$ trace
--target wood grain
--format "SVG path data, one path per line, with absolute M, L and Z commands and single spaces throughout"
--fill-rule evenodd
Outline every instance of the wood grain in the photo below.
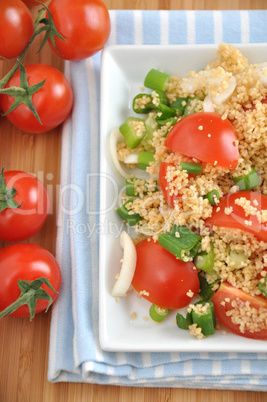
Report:
M 52 384 L 47 381 L 47 373 L 49 338 L 50 312 L 37 315 L 32 323 L 27 319 L 17 319 L 8 317 L 0 321 L 0 402 L 88 402 L 100 402 L 105 401 L 114 402 L 143 401 L 148 402 L 161 401 L 172 402 L 176 401 L 189 402 L 193 401 L 202 402 L 262 402 L 267 400 L 266 394 L 262 392 L 251 392 L 208 390 L 138 388 L 111 386 L 102 386 L 94 384 L 80 384 L 64 383 Z M 41 245 L 54 253 L 55 251 L 56 227 L 56 190 L 60 180 L 60 163 L 61 127 L 44 134 L 33 135 L 22 132 L 10 124 L 7 119 L 0 117 L 0 166 L 5 166 L 6 170 L 18 169 L 34 173 L 43 180 L 48 189 L 53 200 L 52 209 L 44 228 L 29 241 Z M 222 9 L 266 9 L 267 4 L 265 0 L 140 0 L 106 0 L 105 3 L 109 9 L 193 9 L 197 10 Z M 53 53 L 47 44 L 41 53 L 36 54 L 40 38 L 33 45 L 26 57 L 25 64 L 40 62 L 52 65 L 63 71 L 64 62 Z M 11 61 L 0 62 L 0 78 L 4 75 L 15 62 Z M 31 9 L 35 17 L 38 6 Z M 0 242 L 1 249 L 7 244 Z

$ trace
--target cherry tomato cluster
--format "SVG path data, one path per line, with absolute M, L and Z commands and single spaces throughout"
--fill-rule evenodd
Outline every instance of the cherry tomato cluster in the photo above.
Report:
M 89 57 L 101 50 L 107 41 L 110 33 L 110 20 L 108 11 L 104 3 L 100 0 L 52 0 L 47 8 L 44 4 L 44 17 L 38 20 L 37 28 L 34 24 L 28 6 L 41 5 L 37 0 L 2 0 L 0 4 L 1 23 L 0 32 L 0 57 L 8 59 L 19 57 L 19 62 L 15 71 L 13 71 L 8 82 L 0 80 L 0 89 L 5 89 L 2 93 L 2 110 L 11 123 L 21 130 L 31 133 L 37 133 L 46 132 L 56 127 L 66 119 L 73 107 L 73 93 L 70 85 L 61 72 L 55 68 L 44 64 L 34 64 L 26 67 L 25 71 L 19 71 L 20 63 L 23 59 L 27 48 L 38 34 L 45 30 L 49 44 L 54 52 L 60 57 L 67 60 L 79 60 Z M 26 94 L 22 94 L 18 90 L 16 96 L 13 87 L 25 90 Z M 41 88 L 34 86 L 43 81 Z M 38 24 L 44 23 L 44 27 L 38 28 Z M 7 35 L 7 32 L 12 32 L 12 35 Z M 25 75 L 24 81 L 21 73 Z M 31 89 L 30 96 L 27 95 Z
M 100 0 L 52 0 L 48 6 L 35 0 L 1 0 L 0 5 L 1 24 L 0 29 L 0 56 L 3 60 L 17 58 L 14 66 L 7 75 L 0 80 L 0 109 L 9 121 L 20 130 L 35 134 L 49 131 L 61 124 L 71 112 L 73 105 L 73 92 L 70 84 L 62 73 L 53 66 L 42 64 L 23 65 L 24 56 L 37 35 L 45 31 L 44 37 L 57 55 L 66 60 L 80 60 L 92 56 L 103 48 L 110 34 L 110 20 L 108 11 L 104 3 Z M 60 288 L 61 276 L 59 265 L 53 256 L 41 246 L 24 243 L 16 243 L 3 248 L 0 252 L 0 318 L 9 315 L 34 318 L 34 314 L 47 309 L 56 298 Z M 0 177 L 0 240 L 10 242 L 19 242 L 29 239 L 43 227 L 49 212 L 50 201 L 45 187 L 34 175 L 21 171 L 6 171 L 2 170 Z M 34 24 L 30 10 L 30 6 L 37 6 L 41 8 Z M 41 42 L 40 52 L 45 42 Z

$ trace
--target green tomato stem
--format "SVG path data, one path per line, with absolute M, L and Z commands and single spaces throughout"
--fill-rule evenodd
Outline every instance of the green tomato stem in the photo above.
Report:
M 30 320 L 34 319 L 37 301 L 40 299 L 49 301 L 46 310 L 47 311 L 53 301 L 51 296 L 45 289 L 40 288 L 44 284 L 56 293 L 58 293 L 53 287 L 48 279 L 44 277 L 41 277 L 31 282 L 19 279 L 17 283 L 21 291 L 21 293 L 17 300 L 11 304 L 2 311 L 0 313 L 0 319 L 12 313 L 20 307 L 25 304 L 29 307 L 29 312 Z
M 24 50 L 18 58 L 16 63 L 12 68 L 0 81 L 0 88 L 3 88 L 12 76 L 13 76 L 20 66 L 28 50 L 35 38 L 40 32 L 40 31 L 37 27 L 45 12 L 45 9 L 40 11 L 38 16 L 34 24 L 34 32 L 30 40 Z
M 29 291 L 21 296 L 14 302 L 5 309 L 4 310 L 0 312 L 0 319 L 5 317 L 12 313 L 20 307 L 25 304 L 26 304 L 35 296 L 36 292 L 34 289 L 30 289 Z

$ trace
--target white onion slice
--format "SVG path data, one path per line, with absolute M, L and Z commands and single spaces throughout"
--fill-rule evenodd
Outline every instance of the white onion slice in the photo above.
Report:
M 135 245 L 130 237 L 127 232 L 123 231 L 120 236 L 120 244 L 124 251 L 123 256 L 123 260 L 122 265 L 119 276 L 111 292 L 112 296 L 117 297 L 121 297 L 125 295 L 131 284 L 134 274 L 136 266 L 137 255 Z
M 138 159 L 139 153 L 138 153 L 135 152 L 130 154 L 125 157 L 123 162 L 127 164 L 138 164 Z
M 209 95 L 207 95 L 204 100 L 203 103 L 203 111 L 206 112 L 213 112 L 215 111 L 211 96 Z
M 112 131 L 110 135 L 110 152 L 114 165 L 120 174 L 120 175 L 126 179 L 127 179 L 133 176 L 133 174 L 131 174 L 124 169 L 121 165 L 120 161 L 118 160 L 117 151 L 117 145 L 118 143 L 123 137 L 119 130 L 119 128 L 118 127 L 113 130 Z
M 228 84 L 228 88 L 227 88 L 224 90 L 218 95 L 212 98 L 213 102 L 218 105 L 222 104 L 224 102 L 231 96 L 234 91 L 236 87 L 236 79 L 233 75 L 229 80 Z

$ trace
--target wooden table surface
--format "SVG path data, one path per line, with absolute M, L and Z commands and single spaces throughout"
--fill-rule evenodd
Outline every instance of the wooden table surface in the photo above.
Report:
M 49 339 L 49 331 L 51 312 L 38 314 L 31 323 L 28 319 L 7 317 L 0 321 L 0 402 L 62 402 L 106 401 L 110 402 L 148 401 L 219 402 L 233 402 L 262 401 L 267 400 L 267 395 L 262 392 L 176 389 L 137 388 L 68 383 L 50 384 L 47 379 Z M 48 187 L 53 200 L 51 213 L 41 231 L 32 238 L 29 242 L 41 245 L 54 254 L 55 250 L 56 228 L 56 189 L 60 179 L 61 135 L 61 126 L 48 133 L 34 135 L 22 132 L 11 125 L 7 119 L 0 117 L 0 166 L 5 166 L 6 170 L 18 169 L 37 174 Z M 267 9 L 267 0 L 104 0 L 109 9 L 191 9 L 197 10 L 228 9 Z M 63 71 L 64 62 L 52 52 L 47 44 L 40 54 L 36 54 L 39 41 L 37 37 L 26 57 L 25 64 L 36 62 L 41 62 L 52 65 Z M 4 75 L 14 63 L 15 60 L 0 62 L 0 78 Z M 32 13 L 35 17 L 38 7 L 32 7 Z M 0 242 L 0 249 L 7 244 Z

